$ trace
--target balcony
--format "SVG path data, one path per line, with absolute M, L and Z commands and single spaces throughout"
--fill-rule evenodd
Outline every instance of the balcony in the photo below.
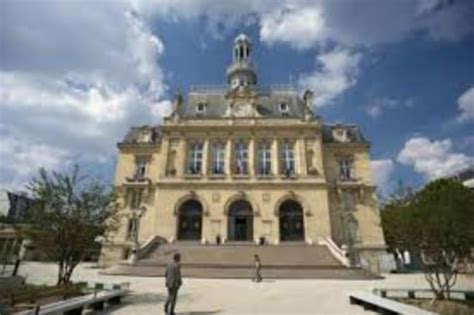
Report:
M 266 180 L 271 179 L 273 178 L 273 174 L 271 173 L 271 169 L 267 168 L 268 169 L 262 168 L 257 171 L 259 171 L 256 175 L 257 179 L 262 180 Z
M 199 167 L 189 167 L 184 175 L 184 178 L 187 179 L 201 179 L 202 177 L 202 169 Z
M 281 179 L 288 180 L 296 179 L 297 177 L 295 172 L 294 169 L 290 168 L 288 169 L 283 169 L 280 175 Z
M 209 175 L 209 178 L 213 180 L 225 179 L 226 176 L 224 172 L 223 171 L 221 172 L 214 172 Z
M 152 180 L 149 178 L 145 176 L 137 174 L 136 174 L 132 177 L 127 177 L 125 178 L 126 184 L 130 185 L 139 186 L 147 186 L 152 184 Z

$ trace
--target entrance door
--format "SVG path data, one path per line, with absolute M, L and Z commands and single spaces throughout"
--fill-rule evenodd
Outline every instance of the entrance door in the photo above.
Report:
M 303 210 L 301 206 L 298 202 L 291 200 L 283 202 L 280 208 L 280 219 L 279 217 L 280 225 L 280 241 L 304 241 L 304 229 Z
M 202 206 L 198 201 L 194 200 L 189 200 L 182 205 L 179 210 L 178 229 L 178 240 L 201 240 L 202 222 Z
M 253 218 L 252 207 L 247 201 L 243 200 L 239 200 L 232 203 L 229 209 L 228 220 L 228 239 L 231 241 L 253 241 Z

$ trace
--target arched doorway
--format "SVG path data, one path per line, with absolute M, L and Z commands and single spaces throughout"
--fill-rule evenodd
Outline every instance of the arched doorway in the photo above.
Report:
M 251 204 L 247 201 L 243 200 L 237 200 L 232 203 L 229 207 L 228 216 L 228 240 L 233 241 L 253 241 L 253 213 Z
M 200 202 L 196 200 L 188 200 L 181 205 L 178 212 L 178 240 L 201 240 L 202 224 L 202 206 Z
M 305 237 L 304 229 L 304 225 L 303 210 L 301 206 L 297 201 L 292 200 L 288 200 L 283 202 L 280 206 L 279 211 L 279 216 L 280 238 L 281 241 L 304 241 Z

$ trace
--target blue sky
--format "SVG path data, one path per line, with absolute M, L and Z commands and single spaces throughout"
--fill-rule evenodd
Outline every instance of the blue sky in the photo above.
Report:
M 357 123 L 372 144 L 373 169 L 380 188 L 387 193 L 398 179 L 413 187 L 474 163 L 474 25 L 474 2 L 458 0 L 380 1 L 211 1 L 205 0 L 183 1 L 155 0 L 59 2 L 55 1 L 0 0 L 0 189 L 20 189 L 38 168 L 61 169 L 78 162 L 89 172 L 109 181 L 113 175 L 116 150 L 115 146 L 132 124 L 157 124 L 170 110 L 172 97 L 176 90 L 187 91 L 193 84 L 225 84 L 225 70 L 231 59 L 231 48 L 234 37 L 241 32 L 247 33 L 253 40 L 253 57 L 257 66 L 259 82 L 264 85 L 293 83 L 300 90 L 309 88 L 315 91 L 315 112 L 327 122 Z

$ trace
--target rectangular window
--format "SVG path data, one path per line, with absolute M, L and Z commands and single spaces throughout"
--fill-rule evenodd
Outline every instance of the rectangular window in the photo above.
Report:
M 280 151 L 281 156 L 280 160 L 281 168 L 282 175 L 283 174 L 287 176 L 290 176 L 295 174 L 295 164 L 294 149 L 294 145 L 291 141 L 287 140 L 282 143 Z
M 224 174 L 225 156 L 225 144 L 220 142 L 217 142 L 212 145 L 212 174 Z
M 147 162 L 147 158 L 143 156 L 137 156 L 135 159 L 135 171 L 134 178 L 137 179 L 144 179 L 146 174 Z
M 270 175 L 271 171 L 271 146 L 269 142 L 265 141 L 264 141 L 259 144 L 258 151 L 258 171 L 259 175 Z
M 280 113 L 284 116 L 287 116 L 289 113 L 289 107 L 287 103 L 284 102 L 279 104 L 279 109 Z
M 352 160 L 346 159 L 344 159 L 339 161 L 340 174 L 339 175 L 341 181 L 346 181 L 354 179 L 353 168 L 353 164 Z
M 203 150 L 203 143 L 201 142 L 194 142 L 196 143 L 191 143 L 189 147 L 188 157 L 188 161 L 187 170 L 189 174 L 201 174 L 202 170 Z
M 240 142 L 235 143 L 235 153 L 234 170 L 234 174 L 239 174 L 243 175 L 248 174 L 248 144 L 242 141 L 238 141 Z
M 198 116 L 202 116 L 205 112 L 206 108 L 206 104 L 204 103 L 199 103 L 198 105 L 197 103 L 196 111 L 196 115 Z
M 139 209 L 141 204 L 142 198 L 142 190 L 134 190 L 131 192 L 130 203 L 130 208 L 133 209 Z
M 144 143 L 147 143 L 151 141 L 151 132 L 147 131 L 143 132 L 142 132 L 140 137 L 140 141 Z

